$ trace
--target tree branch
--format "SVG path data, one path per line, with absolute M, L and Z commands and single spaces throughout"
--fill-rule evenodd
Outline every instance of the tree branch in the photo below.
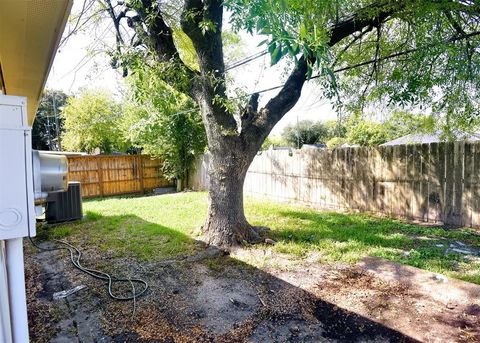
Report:
M 444 10 L 444 14 L 452 26 L 459 35 L 466 35 L 466 33 L 462 27 L 455 19 L 450 12 Z M 466 52 L 468 60 L 468 69 L 471 74 L 472 63 L 472 59 L 474 51 L 474 50 L 471 45 L 469 40 L 467 38 L 466 43 Z
M 334 67 L 338 61 L 348 49 L 352 47 L 352 45 L 373 29 L 373 26 L 368 26 L 365 30 L 361 31 L 359 35 L 355 36 L 354 37 L 337 55 L 335 60 L 332 64 L 332 67 Z
M 133 28 L 138 39 L 135 43 L 139 45 L 140 43 L 146 45 L 154 54 L 158 62 L 162 63 L 166 63 L 170 65 L 171 71 L 165 77 L 164 81 L 172 86 L 179 91 L 187 94 L 191 94 L 191 90 L 195 83 L 194 81 L 198 74 L 187 66 L 181 59 L 174 42 L 172 29 L 166 24 L 158 2 L 154 0 L 141 0 L 123 5 L 125 8 L 117 18 L 110 2 L 112 0 L 102 0 L 111 6 L 106 8 L 111 15 L 117 30 L 117 34 L 120 34 L 120 20 L 126 17 L 128 26 Z M 137 14 L 133 16 L 126 15 L 130 10 Z
M 225 68 L 223 57 L 222 28 L 223 22 L 223 1 L 219 0 L 185 0 L 185 6 L 182 14 L 182 18 L 181 22 L 183 31 L 189 36 L 192 41 L 198 56 L 201 72 L 214 72 L 217 77 L 224 78 Z
M 92 7 L 95 3 L 95 0 L 90 0 L 90 3 L 87 5 L 88 0 L 84 0 L 81 11 L 80 12 L 77 17 L 77 19 L 73 28 L 69 30 L 68 34 L 64 37 L 62 39 L 60 43 L 59 42 L 59 47 L 61 47 L 67 42 L 70 37 L 78 32 L 90 19 L 94 17 L 96 13 L 86 19 L 81 23 L 83 17 Z
M 381 31 L 381 27 L 379 24 L 377 27 L 377 39 L 375 45 L 375 55 L 373 60 L 374 60 L 371 72 L 368 76 L 368 81 L 367 81 L 359 99 L 359 100 L 361 104 L 361 111 L 363 112 L 365 104 L 365 96 L 372 82 L 374 76 L 375 74 L 375 84 L 377 83 L 378 79 L 378 66 L 379 60 L 380 46 Z
M 202 2 L 201 0 L 185 0 L 184 8 L 181 18 L 181 25 L 182 29 L 192 41 L 196 51 L 200 67 L 201 73 L 205 76 L 209 75 L 215 77 L 217 82 L 224 83 L 225 75 L 225 69 L 223 51 L 223 45 L 221 35 L 222 31 L 223 11 L 223 2 L 218 0 L 206 0 Z M 221 88 L 220 92 L 217 86 L 217 94 L 221 94 Z
M 121 19 L 125 17 L 126 13 L 126 11 L 121 11 L 120 13 L 116 14 L 113 6 L 111 2 L 111 0 L 103 0 L 103 2 L 105 9 L 109 14 L 113 22 L 115 30 L 116 37 L 117 49 L 118 51 L 120 48 L 120 46 L 124 44 L 124 41 L 120 31 L 120 23 Z
M 390 2 L 376 3 L 361 9 L 355 14 L 335 25 L 330 30 L 330 40 L 327 44 L 332 47 L 345 38 L 358 31 L 360 31 L 369 26 L 377 26 L 384 22 L 385 20 L 405 7 L 407 1 L 394 1 Z M 373 11 L 377 11 L 376 15 L 372 17 L 367 14 Z
M 203 18 L 204 5 L 201 0 L 184 0 L 184 6 L 183 11 L 181 15 L 181 26 L 183 31 L 194 41 L 199 41 L 203 40 L 199 26 Z
M 255 117 L 256 114 L 258 110 L 258 105 L 259 93 L 255 93 L 251 95 L 248 105 L 244 108 L 241 109 L 241 129 L 244 130 L 252 121 Z
M 178 52 L 174 43 L 172 31 L 170 27 L 165 22 L 162 14 L 156 2 L 154 3 L 150 0 L 141 0 L 142 6 L 134 7 L 140 18 L 142 23 L 145 25 L 149 40 L 149 45 L 156 53 L 157 57 L 160 62 L 164 62 L 175 61 L 176 63 L 183 64 L 181 60 Z M 157 12 L 153 15 L 145 9 Z
M 283 87 L 278 94 L 267 103 L 265 107 L 258 112 L 255 118 L 242 132 L 244 144 L 250 141 L 256 141 L 259 146 L 270 132 L 274 126 L 297 102 L 300 97 L 302 88 L 307 78 L 308 65 L 316 61 L 312 58 L 308 59 L 301 57 Z M 405 1 L 380 2 L 380 4 L 376 3 L 361 9 L 358 12 L 346 19 L 337 23 L 330 28 L 330 40 L 327 44 L 331 47 L 338 43 L 345 38 L 356 32 L 361 31 L 366 27 L 373 26 L 375 27 L 384 22 L 391 16 L 405 7 Z M 369 14 L 373 10 L 377 13 L 373 17 Z
M 181 25 L 182 29 L 192 41 L 200 68 L 200 76 L 197 80 L 196 88 L 192 89 L 191 95 L 197 102 L 201 106 L 207 133 L 207 136 L 215 135 L 220 132 L 224 132 L 230 136 L 237 131 L 237 124 L 234 118 L 229 112 L 227 108 L 227 104 L 228 100 L 226 95 L 225 72 L 222 37 L 223 7 L 223 1 L 219 0 L 185 0 L 184 7 L 181 17 Z

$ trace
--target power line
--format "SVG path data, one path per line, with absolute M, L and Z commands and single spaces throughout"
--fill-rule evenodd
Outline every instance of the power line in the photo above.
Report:
M 268 50 L 263 50 L 265 51 L 262 51 L 247 57 L 239 61 L 235 62 L 225 68 L 226 71 L 234 69 L 248 63 L 265 55 L 268 53 Z
M 261 57 L 268 53 L 268 51 L 267 50 L 263 50 L 255 53 L 251 55 L 234 62 L 233 61 L 230 65 L 226 66 L 226 70 L 232 69 L 249 62 L 253 60 Z
M 381 61 L 386 60 L 405 55 L 418 51 L 421 48 L 415 48 L 406 50 L 379 58 L 366 61 L 357 64 L 335 69 L 332 73 L 337 73 L 356 68 L 374 63 Z M 237 99 L 249 97 L 255 94 L 259 94 L 278 89 L 284 87 L 285 83 L 282 84 L 241 96 L 231 99 Z M 445 43 L 452 42 L 460 40 L 469 38 L 480 34 L 480 32 L 473 32 L 465 35 L 454 37 L 446 41 Z M 199 108 L 194 108 L 176 113 L 174 115 L 187 113 L 199 110 Z M 318 74 L 308 79 L 310 80 L 318 78 L 322 76 L 322 74 Z M 261 52 L 262 55 L 255 58 L 261 57 L 268 52 Z M 252 55 L 250 58 L 245 59 L 245 61 L 251 58 L 256 55 Z M 242 61 L 241 64 L 247 63 Z M 230 68 L 234 68 L 233 66 Z
M 90 56 L 86 53 L 82 58 L 72 69 L 61 76 L 60 79 L 62 79 L 74 72 L 76 73 L 101 52 L 96 51 L 98 52 L 93 52 Z M 101 43 L 108 33 L 109 27 L 107 26 L 103 32 L 98 36 L 100 37 L 95 38 L 94 42 L 92 43 L 91 44 L 89 48 L 93 50 L 93 49 L 97 47 L 98 44 Z
M 375 59 L 368 60 L 360 63 L 340 68 L 333 70 L 333 73 L 338 73 L 352 69 L 379 62 L 406 55 L 417 51 L 422 50 L 422 48 L 412 48 L 389 55 Z M 472 33 L 464 35 L 454 37 L 444 42 L 445 43 L 454 42 L 460 40 L 467 39 L 475 36 L 480 35 L 480 32 L 472 32 Z M 257 93 L 259 94 L 278 89 L 284 87 L 285 83 L 252 93 L 244 96 L 247 97 Z M 315 79 L 321 77 L 323 74 L 319 74 L 312 76 L 309 80 Z M 430 46 L 423 47 L 423 48 L 424 49 Z
M 255 83 L 254 86 L 254 90 L 256 89 L 260 81 L 260 78 L 263 77 L 264 72 L 266 68 L 265 63 L 265 58 L 263 58 L 263 61 L 262 66 Z

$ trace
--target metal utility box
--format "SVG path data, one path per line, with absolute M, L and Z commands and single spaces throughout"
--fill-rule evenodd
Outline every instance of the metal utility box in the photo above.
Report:
M 32 171 L 31 129 L 28 125 L 28 120 L 25 97 L 0 95 L 0 240 L 4 240 L 29 236 L 35 236 L 36 232 L 35 227 L 34 194 Z
M 81 191 L 81 186 L 80 182 L 69 182 L 67 191 L 61 192 L 49 193 L 46 201 L 45 218 L 48 223 L 58 223 L 81 219 L 83 217 Z
M 41 212 L 41 207 L 46 201 L 48 194 L 55 192 L 62 192 L 67 190 L 68 186 L 68 161 L 65 155 L 51 154 L 49 152 L 33 150 L 32 152 L 33 178 L 35 205 L 40 206 L 40 214 Z

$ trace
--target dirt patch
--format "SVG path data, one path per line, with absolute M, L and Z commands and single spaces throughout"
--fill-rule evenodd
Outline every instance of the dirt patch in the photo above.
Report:
M 201 319 L 202 325 L 214 332 L 220 334 L 227 332 L 235 324 L 247 319 L 250 314 L 258 309 L 260 305 L 258 296 L 255 290 L 246 280 L 238 279 L 232 284 L 231 279 L 222 276 L 218 277 L 209 273 L 205 266 L 200 265 L 195 272 L 198 275 L 204 275 L 203 280 L 199 283 L 198 287 L 192 290 L 192 305 L 197 309 L 191 314 Z
M 58 251 L 46 251 L 38 252 L 30 247 L 28 248 L 25 261 L 27 289 L 27 299 L 31 340 L 35 342 L 59 342 L 94 341 L 103 335 L 101 320 L 102 316 L 100 304 L 98 285 L 85 275 L 77 273 L 66 258 L 66 254 Z M 53 300 L 53 293 L 70 289 L 81 284 L 88 285 L 88 287 L 63 299 Z M 55 246 L 47 243 L 46 248 Z
M 389 285 L 402 285 L 406 291 L 401 297 L 398 293 L 390 292 L 391 296 L 388 303 L 397 303 L 392 308 L 382 313 L 383 321 L 395 323 L 404 332 L 426 340 L 465 341 L 480 341 L 480 290 L 480 286 L 434 273 L 373 257 L 364 259 L 359 265 L 363 273 L 367 272 L 368 276 L 382 280 Z M 401 309 L 400 316 L 391 310 L 396 308 Z M 403 324 L 397 319 L 407 317 L 407 322 Z M 402 308 L 401 305 L 409 305 Z
M 404 308 L 398 307 L 403 301 L 404 303 L 409 295 L 409 287 L 400 283 L 388 283 L 358 268 L 346 267 L 333 270 L 329 273 L 319 282 L 313 290 L 318 296 L 343 308 L 348 308 L 356 312 L 359 312 L 377 320 L 381 320 L 386 310 L 398 311 L 398 314 L 404 312 Z
M 65 251 L 43 252 L 27 249 L 27 268 L 28 304 L 31 320 L 31 341 L 44 342 L 100 341 L 105 342 L 367 342 L 407 342 L 424 337 L 417 333 L 428 328 L 428 321 L 436 315 L 445 320 L 444 325 L 452 330 L 450 341 L 468 340 L 468 331 L 462 335 L 455 323 L 448 321 L 454 317 L 445 316 L 434 307 L 427 311 L 423 309 L 428 305 L 423 295 L 413 291 L 410 285 L 383 280 L 374 274 L 356 267 L 337 265 L 319 265 L 309 261 L 302 264 L 297 261 L 286 268 L 275 268 L 276 263 L 271 263 L 262 268 L 253 267 L 233 257 L 208 249 L 192 257 L 145 263 L 129 258 L 116 258 L 100 253 L 92 247 L 86 248 L 84 265 L 99 268 L 122 277 L 142 277 L 151 285 L 147 293 L 137 300 L 134 312 L 133 302 L 118 302 L 109 298 L 102 282 L 92 279 L 73 268 Z M 51 300 L 53 293 L 74 287 L 82 283 L 89 287 L 58 301 Z M 480 307 L 471 306 L 468 310 L 472 318 L 478 318 Z M 245 250 L 241 253 L 256 255 L 251 251 Z M 269 254 L 268 259 L 275 260 L 277 256 Z M 129 292 L 127 287 L 116 292 Z
M 44 299 L 41 295 L 44 291 L 44 283 L 42 279 L 41 264 L 35 259 L 26 259 L 25 270 L 27 297 L 27 301 L 29 305 L 28 317 L 30 330 L 30 337 L 33 341 L 40 342 L 48 342 L 56 332 L 54 307 L 51 301 Z

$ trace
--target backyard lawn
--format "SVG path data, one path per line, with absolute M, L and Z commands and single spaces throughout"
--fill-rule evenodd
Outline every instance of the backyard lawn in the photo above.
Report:
M 275 252 L 289 254 L 291 258 L 300 260 L 308 256 L 314 256 L 321 263 L 337 262 L 354 263 L 367 256 L 375 256 L 480 284 L 480 259 L 477 254 L 480 243 L 480 232 L 468 228 L 447 230 L 439 227 L 428 227 L 406 224 L 399 221 L 374 217 L 367 215 L 316 211 L 305 207 L 274 203 L 247 197 L 245 202 L 247 217 L 252 224 L 271 227 L 269 236 L 278 243 L 273 246 L 265 245 L 264 249 L 271 249 Z M 68 236 L 73 240 L 97 246 L 115 257 L 135 257 L 144 260 L 157 261 L 196 253 L 200 248 L 195 239 L 206 213 L 207 205 L 207 194 L 199 192 L 187 192 L 176 194 L 146 197 L 123 197 L 88 200 L 84 202 L 85 219 L 79 222 L 56 226 L 48 231 L 50 238 L 62 238 Z M 40 231 L 40 238 L 46 238 L 47 231 Z M 458 253 L 463 249 L 474 253 L 470 254 Z

